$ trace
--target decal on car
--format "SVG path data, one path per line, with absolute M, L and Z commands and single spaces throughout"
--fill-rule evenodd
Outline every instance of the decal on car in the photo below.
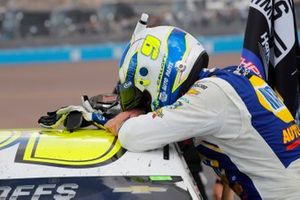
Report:
M 24 130 L 16 131 L 5 131 L 0 134 L 0 151 L 14 145 L 19 145 L 14 162 L 23 163 L 30 163 L 64 167 L 90 167 L 102 165 L 109 163 L 123 155 L 124 151 L 116 137 L 102 130 L 92 130 L 82 129 L 84 130 L 79 130 L 72 133 L 62 130 L 44 130 L 28 131 Z

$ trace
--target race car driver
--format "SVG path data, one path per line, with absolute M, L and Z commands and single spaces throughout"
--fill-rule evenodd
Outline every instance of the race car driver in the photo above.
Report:
M 130 42 L 121 59 L 119 72 L 120 84 L 118 88 L 123 112 L 107 122 L 107 118 L 103 117 L 101 112 L 96 112 L 80 106 L 69 106 L 40 118 L 39 123 L 45 127 L 54 128 L 68 118 L 70 112 L 81 113 L 85 121 L 100 126 L 105 123 L 105 127 L 120 138 L 121 145 L 131 151 L 145 151 L 162 147 L 167 144 L 193 138 L 200 155 L 205 159 L 205 164 L 211 166 L 220 177 L 222 181 L 226 183 L 243 199 L 298 199 L 300 195 L 298 188 L 300 181 L 300 130 L 292 116 L 286 107 L 271 88 L 259 77 L 250 71 L 238 66 L 233 66 L 222 69 L 206 69 L 208 62 L 208 56 L 202 45 L 190 34 L 178 28 L 167 26 L 161 26 L 152 28 L 145 27 L 135 31 Z
M 152 28 L 145 28 L 134 34 L 120 61 L 119 77 L 120 81 L 119 90 L 121 106 L 124 111 L 106 123 L 105 127 L 118 136 L 121 143 L 127 150 L 136 152 L 145 151 L 163 147 L 167 144 L 193 138 L 199 153 L 205 160 L 205 164 L 211 166 L 224 182 L 228 184 L 241 199 L 298 199 L 300 195 L 298 187 L 300 183 L 300 130 L 291 114 L 276 93 L 258 76 L 250 71 L 238 66 L 233 66 L 222 69 L 206 69 L 208 61 L 208 56 L 202 45 L 190 34 L 178 28 L 167 26 L 160 26 Z

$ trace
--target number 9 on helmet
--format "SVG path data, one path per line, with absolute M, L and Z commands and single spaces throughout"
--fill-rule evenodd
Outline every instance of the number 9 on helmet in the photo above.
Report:
M 119 72 L 120 85 L 119 86 L 120 100 L 123 111 L 135 108 L 142 108 L 148 110 L 155 110 L 163 106 L 172 104 L 190 88 L 191 86 L 199 77 L 200 70 L 207 67 L 208 63 L 208 55 L 203 47 L 198 40 L 188 33 L 178 28 L 170 26 L 159 26 L 151 28 L 145 28 L 137 33 L 134 33 L 130 42 L 123 53 L 120 61 Z

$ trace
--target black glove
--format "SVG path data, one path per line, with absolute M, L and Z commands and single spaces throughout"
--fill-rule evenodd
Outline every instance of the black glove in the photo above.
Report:
M 87 111 L 84 107 L 80 106 L 74 106 L 70 106 L 64 107 L 56 111 L 47 113 L 47 116 L 42 116 L 38 121 L 38 122 L 41 127 L 51 129 L 55 129 L 62 125 L 68 130 L 71 131 L 75 130 L 81 127 L 89 126 L 90 125 L 94 125 L 99 128 L 105 129 L 103 125 L 107 122 L 108 119 L 102 115 L 102 112 L 98 111 L 91 112 Z
M 82 96 L 82 102 L 83 106 L 72 106 L 74 105 L 64 107 L 52 112 L 47 112 L 47 115 L 39 118 L 38 122 L 41 127 L 49 129 L 56 129 L 63 125 L 67 130 L 72 131 L 77 129 L 81 127 L 85 127 L 90 125 L 94 125 L 100 128 L 105 129 L 103 125 L 109 120 L 121 112 L 118 95 L 114 94 L 102 94 L 89 98 L 86 95 Z
M 63 124 L 67 116 L 68 115 L 65 115 L 57 114 L 57 111 L 53 111 L 51 112 L 47 112 L 47 115 L 45 116 L 40 117 L 38 121 L 39 125 L 44 128 L 50 128 L 54 129 L 58 128 L 61 124 Z

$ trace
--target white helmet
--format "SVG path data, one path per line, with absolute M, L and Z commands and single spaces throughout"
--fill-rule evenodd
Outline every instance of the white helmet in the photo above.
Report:
M 199 78 L 199 73 L 202 68 L 206 68 L 208 64 L 208 56 L 202 45 L 190 34 L 178 28 L 170 26 L 160 26 L 152 28 L 144 28 L 138 32 L 136 30 L 133 35 L 130 43 L 125 50 L 120 61 L 119 77 L 120 81 L 119 89 L 121 105 L 123 110 L 127 110 L 138 107 L 145 108 L 149 110 L 155 110 L 163 106 L 172 104 L 189 89 L 192 84 Z

